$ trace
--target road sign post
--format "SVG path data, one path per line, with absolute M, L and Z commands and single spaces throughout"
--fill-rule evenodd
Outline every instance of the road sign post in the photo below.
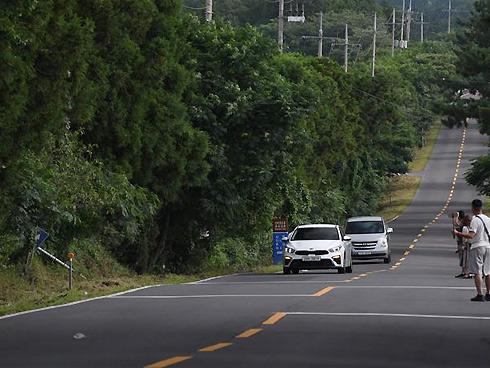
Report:
M 283 255 L 284 247 L 282 239 L 288 236 L 288 220 L 283 218 L 273 219 L 273 246 L 272 244 L 273 250 L 272 254 L 273 256 L 273 264 L 277 265 L 283 263 Z
M 69 264 L 69 270 L 68 268 L 69 274 L 69 290 L 73 289 L 72 288 L 73 282 L 73 260 L 75 256 L 75 254 L 71 252 L 69 254 L 68 252 Z

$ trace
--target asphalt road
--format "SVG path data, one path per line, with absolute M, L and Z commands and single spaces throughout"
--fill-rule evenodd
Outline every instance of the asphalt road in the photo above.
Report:
M 467 208 L 477 193 L 461 179 L 471 159 L 487 152 L 488 138 L 479 135 L 477 127 L 472 125 L 465 134 L 460 130 L 442 130 L 430 161 L 424 173 L 421 187 L 411 206 L 392 225 L 395 230 L 391 240 L 394 262 L 390 265 L 374 262 L 356 263 L 352 275 L 340 275 L 333 272 L 309 272 L 298 275 L 266 274 L 244 274 L 228 276 L 192 284 L 154 287 L 74 305 L 0 319 L 0 367 L 197 367 L 490 367 L 490 303 L 476 303 L 468 301 L 474 294 L 472 281 L 453 278 L 459 271 L 448 213 Z M 463 148 L 460 166 L 460 148 Z

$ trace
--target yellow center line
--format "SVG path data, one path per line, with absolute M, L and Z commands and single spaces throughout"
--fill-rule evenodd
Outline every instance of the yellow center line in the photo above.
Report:
M 275 313 L 261 324 L 266 325 L 272 325 L 276 323 L 287 315 L 283 312 L 278 312 L 276 313 Z
M 199 349 L 200 352 L 213 352 L 222 349 L 231 345 L 233 344 L 231 343 L 218 343 L 213 345 L 212 345 Z
M 252 336 L 262 331 L 264 329 L 258 328 L 251 328 L 253 329 L 249 329 L 236 336 L 238 338 L 247 338 Z
M 362 277 L 366 277 L 367 275 L 367 273 L 363 273 L 365 274 L 361 274 L 358 276 Z
M 408 256 L 410 253 L 410 251 L 405 251 L 404 254 L 404 256 Z
M 192 356 L 175 356 L 175 357 L 163 360 L 152 364 L 145 367 L 146 368 L 161 368 L 168 367 L 175 364 L 191 359 L 192 359 Z
M 335 287 L 331 286 L 325 288 L 320 290 L 313 294 L 313 296 L 318 297 L 320 297 L 332 291 Z

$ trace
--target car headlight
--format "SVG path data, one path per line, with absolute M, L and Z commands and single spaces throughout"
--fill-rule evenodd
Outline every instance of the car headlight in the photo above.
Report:
M 387 239 L 385 238 L 382 239 L 378 241 L 378 245 L 382 247 L 387 247 L 388 245 Z
M 331 253 L 339 252 L 342 248 L 342 246 L 338 245 L 340 246 L 333 247 L 335 248 L 330 248 L 329 251 Z
M 294 248 L 286 246 L 284 249 L 285 252 L 290 254 L 294 254 L 296 250 Z

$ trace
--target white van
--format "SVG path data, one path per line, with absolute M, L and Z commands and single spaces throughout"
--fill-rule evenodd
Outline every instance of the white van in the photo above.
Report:
M 391 252 L 389 242 L 390 235 L 393 231 L 393 229 L 386 226 L 384 219 L 381 217 L 370 216 L 372 217 L 354 217 L 347 220 L 346 230 L 345 232 L 352 240 L 352 247 L 353 245 L 352 256 L 355 259 L 383 259 L 384 263 L 391 263 Z

